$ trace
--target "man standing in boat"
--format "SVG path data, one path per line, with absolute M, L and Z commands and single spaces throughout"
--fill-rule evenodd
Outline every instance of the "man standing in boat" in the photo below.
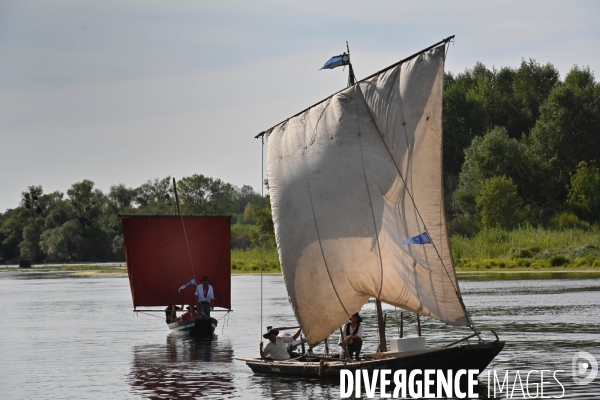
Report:
M 206 317 L 210 317 L 210 312 L 214 307 L 214 294 L 213 287 L 208 284 L 208 276 L 203 276 L 201 285 L 197 286 L 196 294 L 198 303 L 198 310 L 202 312 Z
M 267 333 L 263 335 L 264 338 L 269 340 L 269 342 L 263 350 L 263 342 L 260 343 L 260 352 L 261 358 L 270 358 L 274 360 L 284 360 L 290 358 L 289 352 L 288 354 L 286 343 L 290 343 L 297 339 L 301 332 L 301 328 L 292 336 L 278 337 L 279 331 L 276 329 L 270 329 Z
M 354 354 L 356 361 L 359 361 L 359 357 L 362 346 L 362 336 L 363 334 L 362 319 L 358 313 L 356 313 L 351 316 L 350 321 L 342 328 L 341 335 L 341 345 L 343 349 L 348 351 L 349 358 L 352 358 Z

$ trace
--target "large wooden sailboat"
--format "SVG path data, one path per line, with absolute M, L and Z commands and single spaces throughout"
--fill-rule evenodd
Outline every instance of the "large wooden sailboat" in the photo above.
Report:
M 314 345 L 326 340 L 371 298 L 376 298 L 379 320 L 380 344 L 378 353 L 368 354 L 359 361 L 307 354 L 283 361 L 243 359 L 255 373 L 339 377 L 339 369 L 478 369 L 482 372 L 505 345 L 497 339 L 485 343 L 471 319 L 463 302 L 456 276 L 447 230 L 444 206 L 442 172 L 442 97 L 446 47 L 453 37 L 444 40 L 358 82 L 351 75 L 348 87 L 258 135 L 266 141 L 268 180 L 276 239 L 284 280 L 293 310 L 309 344 Z M 388 351 L 381 309 L 382 302 L 425 316 L 432 317 L 449 325 L 470 327 L 473 332 L 464 339 L 435 348 L 416 347 L 402 351 L 404 338 L 393 339 L 393 351 Z M 349 54 L 338 56 L 340 64 L 349 65 Z M 476 338 L 477 343 L 467 344 L 470 338 Z
M 208 276 L 215 293 L 214 305 L 221 311 L 231 311 L 231 281 L 230 216 L 180 215 L 121 215 L 123 229 L 126 260 L 134 309 L 137 312 L 153 312 L 166 313 L 164 309 L 149 309 L 143 307 L 164 307 L 185 305 L 179 309 L 192 308 L 196 305 L 196 281 L 200 286 L 202 276 Z M 172 332 L 187 332 L 200 338 L 211 339 L 218 323 L 216 318 L 201 315 L 190 319 L 176 320 L 166 325 Z

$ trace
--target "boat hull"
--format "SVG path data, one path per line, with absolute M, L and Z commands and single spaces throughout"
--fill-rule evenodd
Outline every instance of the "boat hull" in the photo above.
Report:
M 257 359 L 243 359 L 255 374 L 284 375 L 302 376 L 309 378 L 339 379 L 341 370 L 348 370 L 353 371 L 358 369 L 370 371 L 377 369 L 404 370 L 408 372 L 418 369 L 450 370 L 454 372 L 460 370 L 475 369 L 482 372 L 504 347 L 504 341 L 497 341 L 488 343 L 447 348 L 389 354 L 387 358 L 374 360 L 348 361 L 328 359 L 321 364 L 318 358 L 310 360 L 303 356 L 293 360 L 276 361 Z
M 199 317 L 201 318 L 195 318 L 188 320 L 175 322 L 167 325 L 173 332 L 183 332 L 187 333 L 191 336 L 206 340 L 212 340 L 214 337 L 214 332 L 219 322 L 214 318 Z

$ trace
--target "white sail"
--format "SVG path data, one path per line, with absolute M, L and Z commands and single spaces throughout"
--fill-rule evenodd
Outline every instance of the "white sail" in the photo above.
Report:
M 447 234 L 443 198 L 442 167 L 442 101 L 445 46 L 439 46 L 359 83 L 273 128 L 267 135 L 268 177 L 276 239 L 286 286 L 294 312 L 310 343 L 320 342 L 340 326 L 372 296 L 401 308 L 436 318 L 451 325 L 468 325 L 468 319 L 462 306 Z M 432 243 L 423 245 L 405 244 L 401 241 L 428 232 Z

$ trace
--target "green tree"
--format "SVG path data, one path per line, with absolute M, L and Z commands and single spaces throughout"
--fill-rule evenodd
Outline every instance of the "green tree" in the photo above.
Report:
M 73 211 L 74 216 L 80 223 L 84 230 L 89 230 L 95 223 L 100 215 L 105 202 L 105 197 L 100 189 L 94 189 L 94 183 L 90 180 L 83 180 L 72 185 L 70 189 L 67 191 L 68 199 Z
M 552 90 L 559 81 L 559 72 L 552 64 L 548 63 L 542 66 L 533 59 L 529 59 L 529 61 L 522 60 L 520 67 L 516 71 L 513 84 L 514 92 L 514 100 L 517 105 L 520 115 L 519 122 L 512 127 L 508 128 L 510 133 L 511 130 L 520 136 L 522 134 L 528 134 L 535 124 L 540 115 L 540 107 L 548 97 Z
M 20 253 L 21 257 L 28 258 L 39 262 L 43 257 L 43 253 L 39 245 L 40 237 L 43 232 L 45 224 L 44 218 L 39 216 L 34 218 L 29 219 L 28 223 L 23 230 L 23 239 L 19 245 Z
M 48 214 L 45 219 L 45 225 L 44 230 L 53 229 L 59 227 L 69 220 L 73 219 L 75 214 L 70 202 L 63 200 L 58 202 L 49 210 Z
M 0 228 L 0 245 L 1 257 L 6 261 L 16 259 L 20 255 L 19 245 L 23 239 L 23 229 L 27 226 L 27 222 L 31 217 L 30 211 L 21 206 L 15 209 L 7 210 L 3 217 L 3 222 Z
M 217 178 L 218 179 L 214 179 L 210 187 L 210 200 L 208 204 L 209 206 L 209 214 L 213 214 L 215 215 L 232 213 L 234 208 L 234 203 L 235 187 L 232 185 Z
M 162 179 L 156 178 L 153 180 L 149 180 L 136 189 L 135 190 L 137 195 L 135 199 L 135 204 L 137 204 L 136 214 L 157 214 L 159 215 L 172 214 L 176 213 L 174 199 L 172 195 L 171 181 L 171 177 L 168 176 Z
M 546 102 L 542 105 L 540 117 L 531 133 L 530 144 L 533 151 L 552 173 L 560 184 L 561 192 L 559 197 L 566 199 L 565 189 L 570 180 L 570 175 L 581 161 L 591 162 L 600 159 L 600 86 L 595 82 L 593 74 L 588 68 L 579 69 L 576 65 L 566 76 L 564 84 L 557 85 L 551 92 Z
M 276 246 L 274 231 L 274 226 L 270 204 L 266 207 L 252 206 L 252 213 L 256 221 L 256 229 L 250 232 L 250 239 L 254 245 L 268 248 L 272 248 Z
M 476 204 L 481 216 L 481 226 L 484 228 L 491 228 L 498 227 L 509 230 L 517 227 L 522 224 L 531 223 L 531 212 L 528 206 L 523 207 L 523 202 L 517 193 L 517 188 L 510 178 L 503 176 L 496 176 L 486 180 L 482 185 L 479 193 L 476 198 Z
M 64 261 L 78 261 L 82 260 L 89 261 L 88 256 L 84 251 L 85 247 L 85 241 L 84 236 L 86 233 L 78 220 L 70 220 L 58 227 L 44 231 L 41 236 L 40 241 L 40 246 L 43 252 L 47 255 L 49 260 Z
M 505 127 L 509 137 L 519 139 L 533 128 L 540 111 L 540 106 L 558 81 L 559 73 L 550 63 L 543 66 L 531 59 L 527 62 L 523 59 L 518 70 L 507 67 L 489 70 L 479 61 L 472 69 L 468 69 L 455 77 L 447 72 L 444 82 L 444 111 L 443 115 L 444 137 L 444 169 L 446 176 L 458 175 L 464 160 L 464 150 L 469 146 L 473 138 L 480 136 L 495 126 Z
M 588 165 L 585 161 L 581 161 L 578 165 L 575 173 L 571 175 L 570 184 L 567 203 L 583 218 L 591 222 L 600 222 L 600 171 L 598 167 L 594 165 Z
M 83 240 L 74 242 L 80 246 L 76 252 L 71 252 L 81 260 L 93 261 L 107 259 L 112 256 L 112 242 L 114 234 L 108 225 L 108 221 L 104 218 L 107 214 L 104 211 L 107 201 L 102 191 L 98 189 L 94 189 L 94 183 L 90 180 L 86 180 L 73 184 L 67 192 L 69 202 L 73 211 L 74 218 L 79 223 L 78 228 L 82 228 L 81 239 Z M 62 229 L 60 232 L 75 232 L 71 223 L 66 230 Z
M 110 190 L 107 196 L 107 207 L 104 208 L 104 220 L 107 221 L 106 225 L 112 230 L 111 235 L 113 238 L 113 243 L 117 240 L 117 245 L 119 240 L 123 242 L 122 233 L 122 226 L 119 214 L 135 214 L 134 203 L 137 197 L 138 193 L 137 189 L 130 188 L 122 184 L 110 186 Z M 121 250 L 114 251 L 115 247 L 113 244 L 113 251 L 116 254 L 123 254 L 122 250 L 124 246 L 117 246 L 117 248 Z M 117 235 L 121 239 L 116 239 Z
M 486 71 L 484 64 L 478 64 L 476 68 L 478 72 L 466 71 L 455 78 L 450 73 L 446 74 L 444 79 L 443 114 L 444 140 L 443 139 L 444 167 L 445 174 L 457 176 L 464 161 L 464 149 L 468 147 L 474 137 L 482 135 L 487 126 L 486 104 L 484 96 L 476 95 L 477 91 L 473 89 L 478 81 L 485 81 Z
M 190 177 L 184 177 L 178 181 L 178 190 L 182 211 L 188 214 L 208 214 L 210 209 L 209 204 L 211 200 L 211 186 L 213 182 L 212 178 L 199 174 L 195 174 Z
M 516 140 L 509 137 L 505 127 L 497 127 L 487 132 L 484 137 L 475 137 L 465 152 L 465 161 L 459 176 L 459 184 L 454 196 L 453 207 L 458 214 L 471 219 L 478 219 L 478 213 L 475 199 L 481 189 L 481 185 L 489 178 L 500 175 L 504 175 L 513 178 L 518 178 L 520 174 L 520 168 L 525 156 L 526 147 Z
M 121 184 L 111 186 L 108 196 L 109 204 L 113 212 L 117 214 L 120 213 L 126 209 L 132 207 L 138 196 L 138 192 L 136 189 L 130 188 L 125 185 L 121 183 Z
M 38 202 L 39 197 L 43 194 L 42 186 L 29 186 L 27 191 L 22 192 L 21 205 L 26 208 L 29 212 L 30 218 L 35 218 L 35 216 L 42 213 L 42 208 Z
M 230 213 L 233 208 L 233 203 L 235 192 L 234 186 L 219 179 L 215 179 L 199 174 L 194 174 L 193 176 L 182 178 L 178 183 L 178 189 L 180 196 L 182 211 L 191 214 L 205 214 L 216 215 Z
M 243 223 L 248 224 L 254 224 L 256 223 L 253 212 L 253 208 L 255 205 L 248 203 L 244 210 L 243 215 Z
M 234 187 L 233 204 L 233 212 L 239 214 L 244 213 L 246 208 L 247 208 L 248 204 L 259 205 L 262 203 L 262 198 L 260 194 L 256 193 L 252 187 L 248 185 L 244 185 L 241 189 Z

